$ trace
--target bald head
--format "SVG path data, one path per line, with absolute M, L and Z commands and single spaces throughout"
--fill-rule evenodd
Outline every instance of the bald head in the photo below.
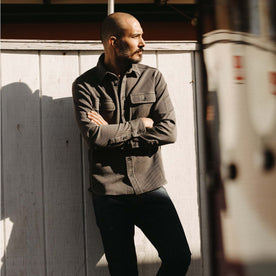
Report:
M 114 13 L 106 17 L 103 22 L 101 28 L 100 35 L 103 45 L 106 45 L 110 36 L 114 36 L 118 38 L 122 37 L 124 33 L 127 28 L 127 25 L 131 22 L 135 21 L 139 21 L 133 16 L 127 13 L 117 12 Z

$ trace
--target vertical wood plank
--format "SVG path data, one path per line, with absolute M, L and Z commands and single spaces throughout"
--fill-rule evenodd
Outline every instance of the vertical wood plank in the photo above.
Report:
M 194 261 L 192 264 L 188 275 L 201 275 L 201 268 L 200 235 L 198 206 L 196 161 L 195 136 L 195 126 L 194 117 L 195 119 L 192 65 L 192 54 L 185 52 L 158 52 L 158 63 L 159 69 L 163 74 L 167 82 L 171 98 L 176 112 L 178 135 L 176 143 L 163 147 L 162 151 L 164 164 L 168 183 L 166 187 L 173 200 L 178 212 L 192 251 Z
M 2 72 L 2 104 L 1 108 L 2 118 L 2 168 L 3 192 L 2 197 L 3 203 L 3 212 L 5 223 L 5 242 L 7 246 L 5 250 L 4 264 L 6 268 L 6 275 L 45 275 L 43 232 L 43 217 L 41 173 L 41 153 L 40 130 L 40 110 L 39 85 L 39 61 L 37 52 L 22 52 L 18 53 L 14 52 L 5 52 L 1 54 Z
M 66 276 L 85 275 L 85 251 L 83 223 L 83 204 L 81 180 L 81 153 L 80 138 L 75 121 L 73 110 L 72 94 L 71 89 L 72 83 L 78 74 L 78 52 L 60 52 L 41 52 L 41 64 L 42 110 L 42 132 L 43 154 L 44 187 L 45 201 L 45 220 L 47 264 L 47 269 L 48 275 L 62 275 Z
M 90 185 L 89 176 L 88 148 L 84 140 L 83 139 L 83 195 L 85 203 L 85 225 L 87 261 L 87 275 L 100 276 L 105 276 L 109 275 L 106 261 L 104 256 L 104 252 L 100 235 L 96 222 L 94 212 L 91 195 L 88 189 Z M 97 65 L 98 59 L 102 52 L 103 51 L 81 51 L 80 54 L 80 74 L 81 74 Z

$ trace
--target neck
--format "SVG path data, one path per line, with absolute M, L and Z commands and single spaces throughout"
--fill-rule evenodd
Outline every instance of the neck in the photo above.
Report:
M 117 60 L 114 59 L 116 58 L 110 58 L 109 56 L 105 55 L 104 62 L 105 65 L 108 69 L 109 70 L 115 74 L 120 77 L 121 76 L 125 74 L 125 73 L 129 68 L 129 64 L 124 64 L 124 63 Z

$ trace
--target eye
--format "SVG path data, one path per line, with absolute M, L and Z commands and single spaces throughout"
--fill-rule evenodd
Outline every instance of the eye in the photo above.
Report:
M 132 38 L 138 38 L 142 37 L 142 34 L 136 34 L 132 35 Z

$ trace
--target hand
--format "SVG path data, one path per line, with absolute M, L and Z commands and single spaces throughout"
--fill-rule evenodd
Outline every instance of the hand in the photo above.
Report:
M 87 117 L 94 123 L 99 126 L 102 125 L 108 125 L 108 123 L 104 120 L 102 116 L 95 111 L 91 111 L 87 113 Z
M 152 128 L 154 123 L 154 122 L 151 118 L 147 118 L 143 117 L 144 118 L 141 118 L 143 122 L 145 127 L 148 128 Z

